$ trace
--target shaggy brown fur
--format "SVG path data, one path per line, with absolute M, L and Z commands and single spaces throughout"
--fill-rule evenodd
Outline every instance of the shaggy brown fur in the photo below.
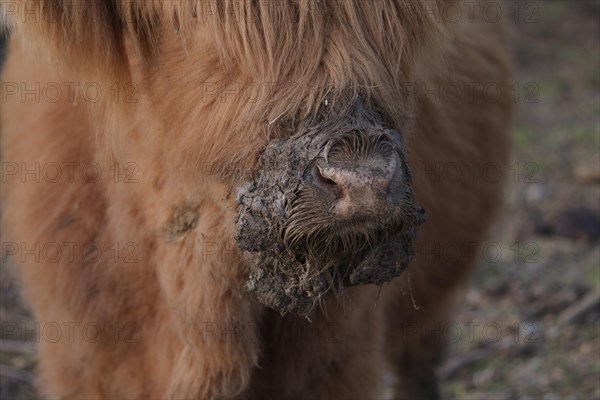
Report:
M 59 180 L 10 173 L 2 186 L 4 242 L 23 244 L 12 260 L 22 263 L 17 270 L 24 292 L 40 325 L 74 323 L 75 335 L 40 342 L 39 385 L 45 396 L 64 398 L 375 398 L 386 357 L 398 372 L 397 397 L 429 396 L 436 392 L 434 371 L 444 343 L 430 336 L 400 335 L 401 324 L 419 324 L 424 331 L 448 320 L 452 304 L 474 263 L 472 251 L 450 259 L 431 253 L 450 245 L 480 243 L 500 201 L 499 183 L 464 170 L 459 180 L 450 180 L 427 172 L 446 165 L 505 165 L 508 145 L 509 73 L 502 27 L 467 11 L 459 21 L 447 22 L 436 9 L 452 1 L 289 0 L 273 1 L 53 0 L 32 0 L 16 3 L 9 16 L 14 30 L 2 83 L 24 83 L 28 89 L 54 82 L 64 89 L 59 101 L 36 100 L 34 95 L 9 95 L 6 84 L 2 109 L 2 162 L 31 169 L 57 163 L 64 169 Z M 325 104 L 337 104 L 350 98 L 377 106 L 403 138 L 413 171 L 416 201 L 427 210 L 428 218 L 417 239 L 417 256 L 406 273 L 382 290 L 373 285 L 350 288 L 342 299 L 330 296 L 308 319 L 292 315 L 283 317 L 258 303 L 244 288 L 245 273 L 235 242 L 235 189 L 244 182 L 270 139 L 288 137 Z M 465 90 L 456 102 L 428 93 L 410 94 L 415 87 L 439 88 L 452 82 Z M 47 255 L 38 262 L 23 250 L 43 247 L 54 242 L 64 251 L 55 263 Z M 66 84 L 77 82 L 80 89 L 91 82 L 102 89 L 101 101 L 93 102 L 78 88 L 70 99 Z M 496 83 L 505 95 L 491 101 L 481 88 L 488 83 Z M 101 167 L 102 175 L 96 182 L 81 172 L 92 161 Z M 103 255 L 94 259 L 82 247 L 95 242 Z M 86 324 L 103 329 L 101 335 L 80 332 Z M 77 243 L 70 257 L 66 243 Z

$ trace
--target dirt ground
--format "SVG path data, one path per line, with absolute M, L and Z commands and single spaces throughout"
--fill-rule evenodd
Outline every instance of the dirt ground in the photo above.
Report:
M 450 330 L 444 337 L 451 342 L 462 333 L 450 350 L 446 363 L 440 372 L 445 381 L 443 391 L 446 398 L 471 399 L 600 399 L 600 140 L 599 39 L 600 1 L 524 1 L 519 4 L 521 19 L 513 22 L 512 43 L 516 69 L 515 82 L 525 95 L 519 98 L 513 138 L 514 149 L 506 208 L 490 237 L 463 306 L 454 320 L 463 330 Z
M 518 110 L 513 130 L 514 148 L 512 166 L 507 173 L 508 189 L 506 207 L 485 245 L 463 305 L 452 322 L 431 333 L 453 343 L 439 372 L 443 382 L 443 396 L 450 399 L 600 399 L 600 36 L 600 1 L 576 1 L 548 0 L 505 3 L 503 18 L 511 18 L 515 72 L 515 100 Z M 0 399 L 36 398 L 32 384 L 35 365 L 33 323 L 26 308 L 20 303 L 14 283 L 3 264 L 0 282 L 0 321 L 18 322 L 22 334 L 12 336 L 2 329 L 0 353 Z

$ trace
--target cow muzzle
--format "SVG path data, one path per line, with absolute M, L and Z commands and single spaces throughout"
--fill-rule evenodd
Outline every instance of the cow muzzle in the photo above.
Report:
M 414 200 L 410 171 L 405 158 L 401 135 L 397 131 L 384 127 L 378 115 L 371 112 L 365 115 L 351 115 L 309 126 L 286 140 L 273 140 L 264 149 L 254 174 L 254 179 L 239 187 L 237 199 L 236 239 L 248 271 L 247 289 L 266 305 L 283 313 L 292 312 L 307 316 L 327 293 L 341 293 L 346 286 L 387 282 L 400 274 L 412 259 L 414 252 L 412 247 L 418 228 L 425 221 L 424 212 Z

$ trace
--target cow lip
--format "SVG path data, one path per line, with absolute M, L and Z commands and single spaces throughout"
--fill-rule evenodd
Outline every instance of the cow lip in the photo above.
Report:
M 338 235 L 366 234 L 379 236 L 385 234 L 393 234 L 402 232 L 409 224 L 401 218 L 396 216 L 386 216 L 370 214 L 358 214 L 345 219 L 341 219 L 336 221 L 334 229 Z

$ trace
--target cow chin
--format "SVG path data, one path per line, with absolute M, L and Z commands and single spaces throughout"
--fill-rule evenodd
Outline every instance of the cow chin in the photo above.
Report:
M 424 212 L 414 201 L 411 178 L 399 133 L 384 126 L 379 114 L 358 109 L 356 113 L 323 121 L 308 127 L 286 139 L 273 140 L 265 148 L 257 165 L 253 180 L 241 186 L 237 197 L 236 240 L 245 260 L 248 276 L 246 286 L 261 302 L 283 314 L 291 312 L 307 316 L 328 294 L 341 295 L 345 287 L 364 284 L 383 284 L 398 276 L 407 266 L 414 254 L 413 245 L 419 226 L 425 221 Z

